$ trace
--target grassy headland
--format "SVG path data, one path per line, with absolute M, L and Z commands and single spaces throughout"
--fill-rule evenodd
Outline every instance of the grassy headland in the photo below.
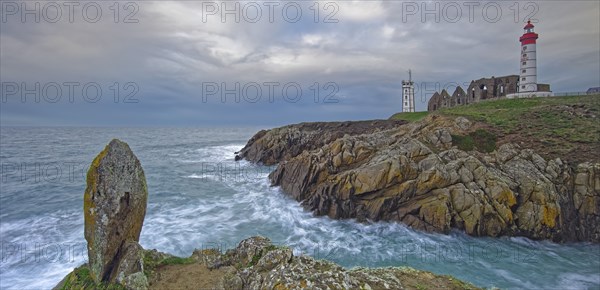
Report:
M 427 116 L 429 112 L 425 111 L 426 112 L 405 112 L 397 113 L 391 116 L 389 119 L 396 120 L 402 120 L 411 122 L 418 121 Z
M 533 149 L 539 154 L 547 158 L 554 158 L 559 157 L 570 162 L 599 161 L 600 143 L 600 95 L 587 95 L 583 96 L 548 97 L 542 98 L 506 99 L 493 100 L 449 108 L 445 108 L 435 112 L 399 113 L 393 115 L 390 119 L 396 119 L 416 121 L 430 114 L 437 114 L 452 117 L 462 116 L 477 123 L 476 128 L 482 128 L 495 135 L 499 144 L 511 142 Z

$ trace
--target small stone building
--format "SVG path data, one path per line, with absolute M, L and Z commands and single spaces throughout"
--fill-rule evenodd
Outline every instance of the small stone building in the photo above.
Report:
M 466 103 L 467 101 L 467 95 L 463 89 L 459 86 L 455 89 L 455 90 L 451 97 L 451 106 L 462 105 Z
M 489 99 L 495 99 L 505 97 L 507 94 L 516 93 L 519 80 L 519 75 L 509 75 L 507 76 L 486 78 L 482 78 L 471 82 L 466 92 L 468 96 L 466 103 L 471 103 Z
M 442 107 L 441 102 L 441 95 L 437 92 L 435 92 L 428 102 L 428 111 L 434 111 L 439 109 Z

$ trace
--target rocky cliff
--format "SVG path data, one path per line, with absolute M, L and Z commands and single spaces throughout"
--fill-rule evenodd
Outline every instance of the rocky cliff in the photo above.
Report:
M 431 115 L 420 121 L 406 124 L 389 121 L 330 123 L 309 123 L 287 126 L 257 133 L 240 152 L 237 157 L 267 164 L 278 164 L 277 168 L 269 177 L 272 182 L 316 214 L 338 219 L 355 218 L 360 221 L 373 220 L 399 221 L 417 229 L 445 233 L 456 227 L 473 236 L 523 236 L 534 239 L 548 239 L 559 242 L 574 241 L 600 242 L 600 162 L 584 162 L 573 166 L 558 158 L 544 159 L 525 144 L 519 145 L 511 143 L 497 144 L 495 137 L 480 124 L 474 123 L 465 118 Z
M 250 161 L 267 165 L 277 164 L 280 160 L 286 160 L 298 155 L 303 152 L 313 150 L 332 142 L 346 135 L 352 136 L 362 134 L 365 132 L 375 132 L 394 128 L 408 122 L 400 120 L 372 120 L 371 121 L 337 122 L 302 123 L 269 130 L 262 130 L 255 134 L 241 151 L 236 153 L 235 160 L 245 159 Z

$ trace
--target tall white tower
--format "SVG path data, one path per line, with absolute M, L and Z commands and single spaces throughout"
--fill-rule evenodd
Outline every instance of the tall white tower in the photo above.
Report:
M 538 34 L 534 32 L 534 26 L 529 20 L 524 28 L 524 34 L 520 37 L 521 47 L 521 52 L 520 75 L 518 91 L 519 93 L 526 92 L 534 92 L 538 91 L 537 82 L 536 52 L 536 41 L 538 38 Z
M 402 98 L 403 102 L 403 108 L 402 112 L 415 112 L 414 91 L 414 83 L 412 80 L 411 70 L 409 69 L 408 74 L 409 72 L 409 80 L 407 81 L 402 81 L 403 94 Z

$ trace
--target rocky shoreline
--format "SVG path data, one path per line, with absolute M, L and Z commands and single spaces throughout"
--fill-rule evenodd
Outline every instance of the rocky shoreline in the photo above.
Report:
M 452 229 L 460 229 L 473 236 L 522 236 L 533 239 L 546 239 L 558 242 L 586 241 L 600 243 L 600 163 L 584 162 L 574 166 L 559 158 L 546 160 L 523 144 L 497 144 L 495 138 L 480 125 L 462 117 L 431 115 L 417 122 L 385 120 L 327 123 L 304 123 L 258 132 L 236 156 L 236 160 L 243 159 L 267 165 L 277 164 L 277 168 L 269 177 L 273 186 L 277 186 L 315 213 L 337 219 L 354 218 L 360 221 L 397 221 L 419 230 L 447 233 Z
M 84 195 L 85 236 L 88 244 L 88 263 L 80 266 L 67 275 L 54 289 L 307 289 L 479 289 L 473 285 L 446 275 L 439 275 L 406 267 L 368 268 L 346 269 L 332 262 L 294 254 L 291 248 L 273 245 L 266 237 L 253 237 L 241 241 L 238 246 L 223 253 L 217 249 L 207 249 L 197 250 L 187 259 L 153 250 L 145 250 L 139 244 L 139 237 L 145 216 L 148 192 L 144 172 L 139 161 L 126 143 L 113 139 L 94 160 L 87 174 L 87 185 Z

